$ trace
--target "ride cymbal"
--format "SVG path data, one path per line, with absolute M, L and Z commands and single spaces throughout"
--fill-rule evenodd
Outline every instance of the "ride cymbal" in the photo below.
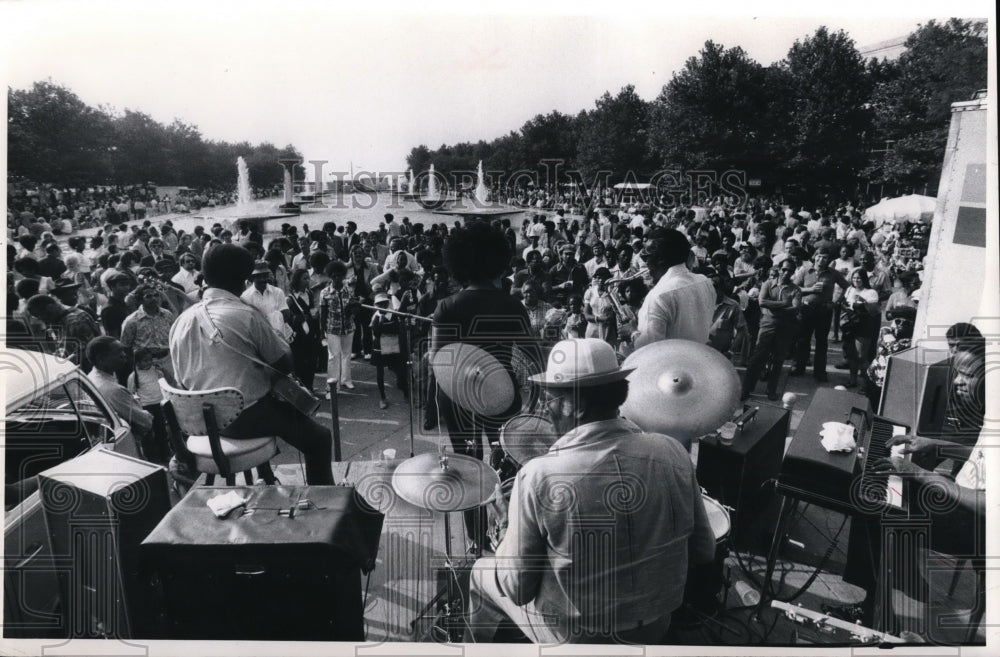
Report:
M 732 416 L 739 403 L 740 381 L 735 368 L 727 358 L 712 347 L 687 340 L 673 339 L 652 343 L 632 353 L 622 366 L 636 369 L 629 377 L 629 395 L 620 413 L 646 431 L 667 434 L 689 444 L 691 440 L 715 431 Z
M 498 474 L 484 462 L 469 456 L 451 453 L 443 454 L 426 453 L 415 456 L 402 462 L 392 474 L 392 487 L 398 496 L 416 506 L 436 512 L 454 512 L 468 510 L 482 505 L 489 500 L 499 482 Z
M 510 374 L 498 360 L 483 349 L 467 343 L 451 343 L 440 348 L 432 357 L 431 364 L 439 387 L 453 402 L 463 409 L 483 416 L 494 416 L 508 410 L 513 402 L 515 393 Z

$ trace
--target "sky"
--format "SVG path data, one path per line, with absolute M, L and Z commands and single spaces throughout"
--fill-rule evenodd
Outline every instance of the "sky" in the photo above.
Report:
M 206 139 L 294 144 L 309 159 L 328 159 L 326 170 L 402 171 L 411 147 L 495 138 L 519 127 L 533 116 L 555 110 L 572 114 L 592 108 L 597 97 L 632 83 L 641 97 L 652 101 L 675 72 L 710 39 L 727 47 L 739 46 L 763 65 L 782 59 L 794 41 L 811 35 L 819 25 L 845 30 L 860 47 L 905 35 L 932 17 L 989 15 L 989 2 L 940 2 L 878 3 L 876 16 L 863 2 L 822 3 L 827 10 L 835 6 L 839 15 L 806 14 L 800 5 L 793 16 L 780 6 L 739 3 L 730 8 L 701 2 L 684 14 L 637 4 L 579 1 L 569 4 L 510 3 L 497 15 L 476 14 L 467 4 L 381 1 L 370 13 L 343 13 L 330 3 L 300 2 L 288 7 L 275 3 L 143 2 L 0 2 L 0 76 L 14 89 L 47 79 L 70 88 L 89 104 L 139 110 L 166 124 L 177 118 L 197 126 Z

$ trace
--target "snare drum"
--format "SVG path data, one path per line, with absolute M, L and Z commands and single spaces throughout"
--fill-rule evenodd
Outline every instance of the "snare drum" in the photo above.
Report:
M 713 560 L 705 564 L 689 564 L 687 583 L 685 587 L 684 603 L 697 611 L 710 616 L 717 610 L 720 603 L 718 596 L 724 585 L 724 562 L 729 553 L 731 522 L 728 510 L 717 501 L 702 493 L 704 505 L 715 540 L 716 546 Z

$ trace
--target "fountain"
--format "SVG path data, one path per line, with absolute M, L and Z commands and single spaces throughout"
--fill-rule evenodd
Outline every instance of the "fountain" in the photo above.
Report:
M 431 209 L 437 214 L 458 216 L 467 221 L 483 220 L 487 221 L 499 218 L 521 214 L 524 209 L 500 204 L 496 200 L 490 201 L 489 196 L 489 191 L 485 185 L 483 164 L 480 159 L 477 169 L 477 184 L 474 190 L 474 201 L 467 205 L 464 197 L 455 198 L 455 204 L 449 209 L 442 208 L 443 201 L 436 200 L 432 208 L 430 203 L 424 205 L 425 209 Z M 433 175 L 433 166 L 430 168 Z
M 237 160 L 238 178 L 238 194 L 237 207 L 246 209 L 251 204 L 252 198 L 252 194 L 250 184 L 248 167 L 243 157 L 239 156 Z
M 484 206 L 488 203 L 488 191 L 484 183 L 484 177 L 482 161 L 480 159 L 477 169 L 477 184 L 474 192 L 476 201 L 479 205 Z
M 429 170 L 429 174 L 427 192 L 426 196 L 424 198 L 429 201 L 434 202 L 439 200 L 439 194 L 437 188 L 437 181 L 435 175 L 434 165 L 430 163 Z
M 414 177 L 412 169 L 409 169 L 408 186 L 407 191 L 411 194 L 415 194 L 416 192 Z

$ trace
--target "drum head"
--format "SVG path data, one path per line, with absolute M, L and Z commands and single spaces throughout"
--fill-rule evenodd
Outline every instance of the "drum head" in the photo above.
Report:
M 550 420 L 540 415 L 518 415 L 504 424 L 500 431 L 500 443 L 509 457 L 521 466 L 531 459 L 547 453 L 558 437 Z
M 719 502 L 703 494 L 703 500 L 704 504 L 712 530 L 717 542 L 721 541 L 729 535 L 731 526 L 729 513 Z

